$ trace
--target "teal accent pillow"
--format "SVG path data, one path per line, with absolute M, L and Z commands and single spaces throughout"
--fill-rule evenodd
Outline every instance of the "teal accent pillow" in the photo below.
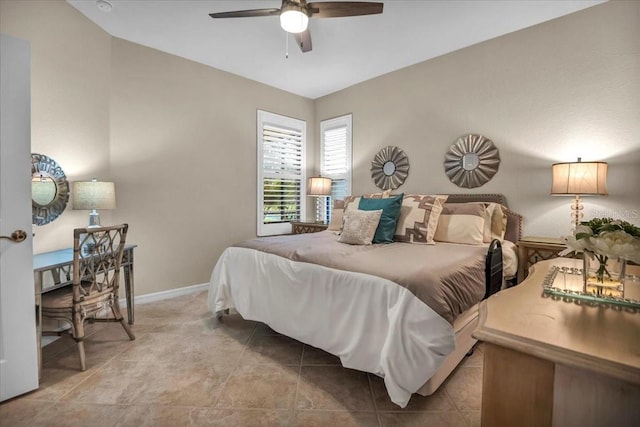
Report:
M 382 209 L 382 214 L 373 239 L 373 243 L 389 243 L 393 242 L 397 221 L 401 210 L 404 193 L 400 195 L 382 199 L 376 198 L 369 198 L 361 197 L 358 208 L 361 210 L 369 211 Z

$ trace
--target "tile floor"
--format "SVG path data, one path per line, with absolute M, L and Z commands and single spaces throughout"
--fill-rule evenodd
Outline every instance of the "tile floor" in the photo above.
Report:
M 206 306 L 206 292 L 136 306 L 135 341 L 131 341 L 117 324 L 91 324 L 91 335 L 85 344 L 88 370 L 80 372 L 75 344 L 68 336 L 44 347 L 41 389 L 0 404 L 0 422 L 2 426 L 192 426 L 209 425 L 242 426 L 476 426 L 480 424 L 481 384 L 483 355 L 481 346 L 459 366 L 438 391 L 429 397 L 414 395 L 406 408 L 401 409 L 389 400 L 382 380 L 374 375 L 342 368 L 336 357 L 276 333 L 263 324 L 247 321 L 236 315 L 226 317 L 223 325 L 217 322 Z

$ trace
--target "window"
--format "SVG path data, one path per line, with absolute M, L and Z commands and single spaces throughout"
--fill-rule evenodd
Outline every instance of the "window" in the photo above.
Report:
M 352 115 L 348 114 L 337 118 L 321 121 L 320 125 L 321 137 L 321 176 L 332 178 L 331 198 L 320 198 L 317 205 L 316 215 L 317 219 L 326 222 L 330 221 L 331 209 L 331 199 L 342 199 L 351 193 L 351 172 L 352 168 L 351 164 L 352 142 Z
M 258 163 L 258 208 L 257 235 L 262 236 L 291 233 L 290 221 L 298 221 L 305 218 L 304 188 L 305 176 L 305 161 L 306 123 L 303 121 L 263 111 L 258 110 L 257 127 Z

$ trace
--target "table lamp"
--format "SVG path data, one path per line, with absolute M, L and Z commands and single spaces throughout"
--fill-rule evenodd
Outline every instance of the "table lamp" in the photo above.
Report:
M 324 198 L 331 195 L 331 188 L 332 182 L 331 178 L 321 177 L 312 177 L 308 179 L 307 192 L 307 196 L 319 197 L 316 201 L 316 222 L 326 223 L 325 218 L 324 210 L 327 206 L 320 206 L 320 197 Z
M 582 162 L 579 157 L 577 162 L 557 163 L 552 165 L 552 182 L 551 195 L 570 195 L 575 196 L 572 206 L 571 205 L 572 212 L 571 216 L 573 229 L 580 224 L 583 214 L 583 207 L 580 197 L 582 195 L 608 195 L 606 184 L 608 164 L 605 162 Z
M 77 181 L 72 183 L 72 198 L 74 210 L 90 210 L 88 227 L 100 227 L 100 220 L 98 210 L 112 209 L 116 209 L 115 186 L 113 182 L 104 182 L 98 181 L 94 178 L 90 181 Z

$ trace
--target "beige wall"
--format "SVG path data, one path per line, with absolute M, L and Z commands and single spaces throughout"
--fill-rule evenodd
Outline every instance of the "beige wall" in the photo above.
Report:
M 112 46 L 111 159 L 112 174 L 117 177 L 119 206 L 114 215 L 117 221 L 127 221 L 130 225 L 130 240 L 140 245 L 136 253 L 137 277 L 137 292 L 141 294 L 188 285 L 207 282 L 216 259 L 227 245 L 256 236 L 256 110 L 261 109 L 305 120 L 308 124 L 308 142 L 313 143 L 313 102 L 309 100 L 234 75 L 119 39 L 114 39 Z
M 128 222 L 131 226 L 130 241 L 140 245 L 136 252 L 136 293 L 140 295 L 208 281 L 215 259 L 228 244 L 255 235 L 256 201 L 256 109 L 262 109 L 307 120 L 310 166 L 318 149 L 319 120 L 352 112 L 354 128 L 354 193 L 375 189 L 368 172 L 373 155 L 385 145 L 398 145 L 408 154 L 411 164 L 410 177 L 400 190 L 410 192 L 460 192 L 444 175 L 442 161 L 448 146 L 460 135 L 472 131 L 491 137 L 499 148 L 502 160 L 499 172 L 490 183 L 474 191 L 505 193 L 514 209 L 526 215 L 528 234 L 559 235 L 567 229 L 570 199 L 549 197 L 551 163 L 576 159 L 609 161 L 609 196 L 585 202 L 586 214 L 611 214 L 639 223 L 640 195 L 640 120 L 640 2 L 612 2 L 496 39 L 386 75 L 314 101 L 291 94 L 214 69 L 109 36 L 64 1 L 0 1 L 0 31 L 32 42 L 32 151 L 52 156 L 63 168 L 71 181 L 90 178 L 113 179 L 117 186 L 118 210 L 103 213 L 103 223 Z M 36 229 L 35 250 L 39 252 L 71 246 L 71 228 L 87 224 L 87 213 L 68 208 L 56 222 Z
M 352 112 L 353 116 L 354 194 L 375 190 L 369 171 L 370 163 L 377 151 L 386 145 L 397 145 L 405 151 L 410 161 L 409 178 L 397 191 L 414 192 L 496 192 L 505 194 L 511 207 L 525 216 L 525 235 L 558 236 L 568 232 L 571 197 L 550 197 L 551 163 L 581 159 L 609 161 L 609 197 L 588 198 L 585 202 L 585 217 L 606 215 L 620 217 L 640 225 L 640 43 L 640 2 L 611 2 L 454 52 L 371 80 L 316 100 L 316 125 L 322 119 Z M 450 144 L 465 133 L 480 133 L 493 140 L 500 150 L 501 162 L 499 171 L 488 184 L 473 190 L 459 189 L 447 179 L 442 164 Z

